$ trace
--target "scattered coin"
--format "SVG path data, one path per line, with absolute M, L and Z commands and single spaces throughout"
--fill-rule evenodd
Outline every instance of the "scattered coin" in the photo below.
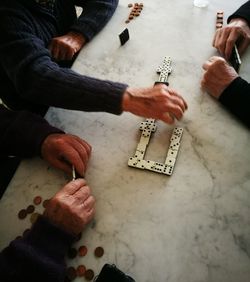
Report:
M 87 271 L 86 269 L 85 275 L 84 275 L 87 281 L 88 280 L 89 281 L 93 279 L 94 277 L 94 271 L 90 269 L 88 269 Z
M 31 225 L 32 224 L 34 224 L 37 220 L 40 215 L 39 213 L 33 213 L 30 218 Z
M 23 219 L 26 218 L 27 215 L 27 211 L 24 209 L 23 209 L 19 211 L 18 215 L 19 219 Z
M 47 199 L 43 201 L 43 207 L 46 208 L 47 207 L 49 203 L 49 199 Z
M 87 251 L 87 247 L 85 246 L 80 246 L 78 250 L 79 256 L 81 256 L 81 257 L 86 255 L 88 250 Z
M 84 276 L 86 271 L 86 267 L 83 265 L 79 265 L 76 270 L 78 278 L 79 277 L 83 277 Z
M 27 213 L 29 214 L 33 213 L 35 209 L 34 205 L 29 205 L 26 210 Z
M 133 4 L 129 3 L 128 6 L 129 8 L 133 7 Z
M 36 206 L 37 205 L 41 204 L 42 200 L 42 197 L 41 196 L 36 196 L 33 200 L 33 202 Z
M 77 277 L 77 275 L 76 271 L 74 267 L 68 267 L 67 270 L 67 276 L 71 282 L 73 280 Z
M 94 252 L 95 256 L 98 257 L 102 257 L 104 253 L 104 249 L 101 247 L 97 247 Z

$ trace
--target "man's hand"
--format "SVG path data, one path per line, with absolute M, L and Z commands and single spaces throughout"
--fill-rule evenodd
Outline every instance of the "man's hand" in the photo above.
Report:
M 79 52 L 84 45 L 86 41 L 84 37 L 79 33 L 74 32 L 70 32 L 65 35 L 58 37 L 53 38 L 48 48 L 49 48 L 52 57 L 58 61 L 68 60 L 72 60 L 73 56 L 78 52 Z
M 244 19 L 238 18 L 234 19 L 232 19 L 228 25 L 224 27 L 217 30 L 214 37 L 213 42 L 213 46 L 218 49 L 219 53 L 220 52 L 228 61 L 230 57 L 232 52 L 233 46 L 237 43 L 239 54 L 243 54 L 245 50 L 246 50 L 250 43 L 250 29 L 247 22 Z
M 183 98 L 174 90 L 170 88 L 163 84 L 158 84 L 153 87 L 145 88 L 140 88 L 136 89 L 132 88 L 128 88 L 125 93 L 123 97 L 123 101 L 122 106 L 124 111 L 127 111 L 139 116 L 150 118 L 158 119 L 170 124 L 174 123 L 175 119 L 180 120 L 184 113 L 187 108 L 187 104 Z
M 234 68 L 229 65 L 224 58 L 213 56 L 215 57 L 212 57 L 202 65 L 205 72 L 201 83 L 203 88 L 207 90 L 207 92 L 213 96 L 218 99 L 222 93 L 229 85 L 232 81 L 238 77 L 238 75 Z
M 72 166 L 73 164 L 79 175 L 83 176 L 86 170 L 88 161 L 90 157 L 91 151 L 91 146 L 87 142 L 76 136 L 67 134 L 51 134 L 43 141 L 41 148 L 41 153 L 42 157 L 55 167 L 60 169 L 64 171 L 69 174 L 72 174 Z
M 44 212 L 44 216 L 52 223 L 66 231 L 74 235 L 78 235 L 82 231 L 86 224 L 88 224 L 94 216 L 94 211 L 95 198 L 91 195 L 90 188 L 86 184 L 85 179 L 78 179 L 70 182 L 61 189 L 50 201 Z

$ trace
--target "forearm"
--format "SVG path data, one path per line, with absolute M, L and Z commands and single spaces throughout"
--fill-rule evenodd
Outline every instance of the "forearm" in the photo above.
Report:
M 6 281 L 10 282 L 23 281 L 31 282 L 35 281 L 40 282 L 63 282 L 65 278 L 65 263 L 64 258 L 69 246 L 73 243 L 74 238 L 56 227 L 43 218 L 40 218 L 34 225 L 30 232 L 25 236 L 20 239 L 15 240 L 6 248 L 0 253 L 0 273 L 1 281 L 5 282 Z
M 224 90 L 219 99 L 220 102 L 231 112 L 236 116 L 244 123 L 249 127 L 250 127 L 250 113 L 249 109 L 250 103 L 250 84 L 246 81 L 239 77 L 238 77 Z
M 6 109 L 2 106 L 0 106 L 0 133 L 1 131 L 0 140 L 0 156 L 8 156 L 12 155 L 22 157 L 28 157 L 40 154 L 41 145 L 43 141 L 49 134 L 56 133 L 61 133 L 62 131 L 48 124 L 46 120 L 39 116 L 28 112 L 22 111 L 18 112 L 12 111 Z
M 70 29 L 77 32 L 81 33 L 87 41 L 91 40 L 106 24 L 112 16 L 118 4 L 119 0 L 75 0 L 75 4 L 79 6 L 83 7 L 83 12 L 76 21 L 71 27 Z

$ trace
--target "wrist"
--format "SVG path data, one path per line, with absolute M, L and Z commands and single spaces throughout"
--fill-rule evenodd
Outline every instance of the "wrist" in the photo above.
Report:
M 77 42 L 81 48 L 85 45 L 86 41 L 85 37 L 80 33 L 79 32 L 71 31 L 67 34 L 75 41 L 77 41 Z
M 243 18 L 234 18 L 230 20 L 229 24 L 231 25 L 243 27 L 249 27 L 248 22 Z

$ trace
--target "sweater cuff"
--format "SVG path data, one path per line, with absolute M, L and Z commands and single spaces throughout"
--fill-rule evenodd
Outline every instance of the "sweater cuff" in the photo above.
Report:
M 238 77 L 232 81 L 229 85 L 222 93 L 219 98 L 219 100 L 223 105 L 229 107 L 229 109 L 231 105 L 235 106 L 235 102 L 236 104 L 238 100 L 238 96 L 237 94 L 242 87 L 244 87 L 245 81 L 240 77 Z
M 35 223 L 32 228 L 22 240 L 40 251 L 50 257 L 63 259 L 68 249 L 75 239 L 75 237 L 65 231 L 54 225 L 47 220 L 44 216 L 40 216 Z

